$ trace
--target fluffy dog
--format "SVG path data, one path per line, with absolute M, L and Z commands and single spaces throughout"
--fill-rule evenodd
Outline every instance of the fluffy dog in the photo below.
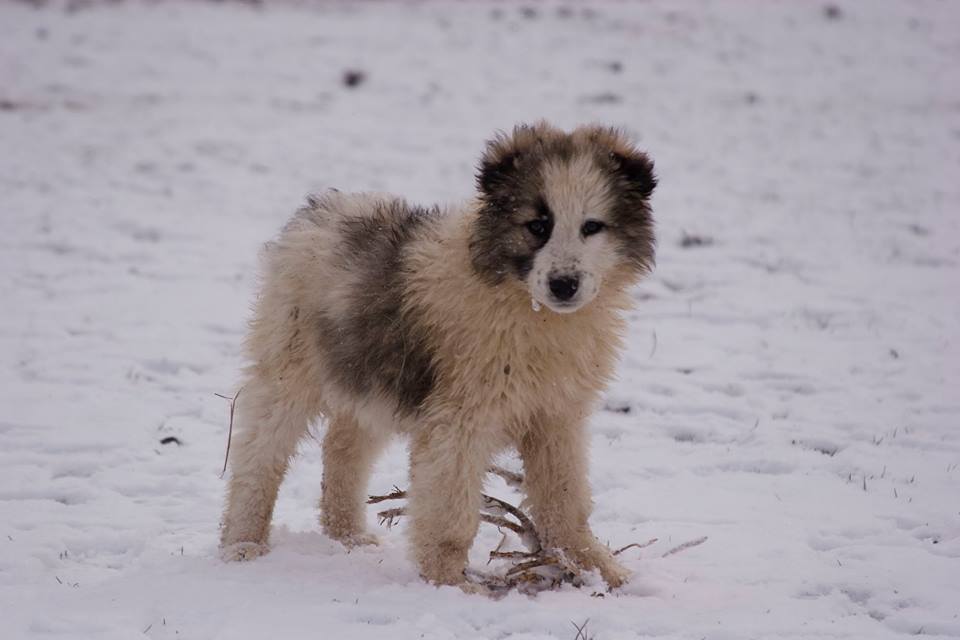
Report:
M 274 502 L 289 460 L 312 420 L 326 418 L 320 520 L 325 533 L 349 546 L 376 542 L 365 530 L 364 496 L 372 465 L 393 432 L 410 436 L 410 506 L 412 550 L 423 577 L 437 584 L 462 583 L 468 551 L 478 527 L 483 478 L 492 455 L 512 445 L 522 457 L 530 509 L 545 544 L 563 549 L 581 567 L 598 570 L 611 588 L 623 583 L 628 574 L 591 532 L 585 420 L 612 373 L 619 350 L 631 285 L 653 266 L 654 234 L 649 200 L 656 183 L 651 160 L 614 129 L 584 126 L 567 134 L 542 122 L 499 135 L 488 143 L 477 174 L 478 197 L 463 206 L 447 210 L 419 208 L 391 196 L 332 192 L 310 198 L 264 252 L 264 278 L 246 346 L 251 361 L 237 408 L 238 414 L 221 548 L 225 559 L 249 559 L 265 553 Z

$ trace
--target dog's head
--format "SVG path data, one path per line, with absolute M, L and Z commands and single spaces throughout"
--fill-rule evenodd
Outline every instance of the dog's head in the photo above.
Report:
M 654 235 L 649 199 L 656 185 L 652 160 L 635 148 L 618 130 L 596 126 L 581 127 L 568 134 L 543 122 L 532 126 L 518 125 L 510 135 L 500 134 L 488 143 L 476 178 L 482 206 L 471 237 L 471 257 L 475 272 L 492 284 L 500 284 L 512 277 L 525 285 L 534 300 L 561 314 L 576 311 L 594 299 L 606 278 L 615 270 L 628 270 L 638 275 L 651 269 L 654 258 Z

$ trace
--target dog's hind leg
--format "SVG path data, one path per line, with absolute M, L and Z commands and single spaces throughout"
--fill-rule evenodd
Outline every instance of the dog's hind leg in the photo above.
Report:
M 367 484 L 375 459 L 389 441 L 390 434 L 386 429 L 362 427 L 353 416 L 337 415 L 331 419 L 323 440 L 323 469 L 322 496 L 320 504 L 320 521 L 325 534 L 349 547 L 359 544 L 376 544 L 376 537 L 365 532 L 365 501 Z
M 272 514 L 279 487 L 298 442 L 307 431 L 309 422 L 314 416 L 307 398 L 285 394 L 255 371 L 243 387 L 237 400 L 235 435 L 230 457 L 230 476 L 226 508 L 221 535 L 221 555 L 226 560 L 245 560 L 254 558 L 266 552 Z

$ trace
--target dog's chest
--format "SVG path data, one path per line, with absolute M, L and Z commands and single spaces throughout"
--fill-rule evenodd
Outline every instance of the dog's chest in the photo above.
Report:
M 509 323 L 488 323 L 484 327 L 454 341 L 457 346 L 454 365 L 448 370 L 450 389 L 461 405 L 492 416 L 507 423 L 524 420 L 534 414 L 566 414 L 586 405 L 603 389 L 613 370 L 618 340 L 612 326 L 573 322 L 569 319 L 549 318 L 545 322 Z

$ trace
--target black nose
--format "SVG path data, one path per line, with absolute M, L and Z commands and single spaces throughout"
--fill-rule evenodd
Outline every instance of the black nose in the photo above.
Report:
M 549 288 L 555 298 L 561 301 L 566 301 L 571 299 L 577 292 L 579 285 L 579 280 L 575 277 L 563 276 L 565 277 L 551 278 L 549 281 Z

